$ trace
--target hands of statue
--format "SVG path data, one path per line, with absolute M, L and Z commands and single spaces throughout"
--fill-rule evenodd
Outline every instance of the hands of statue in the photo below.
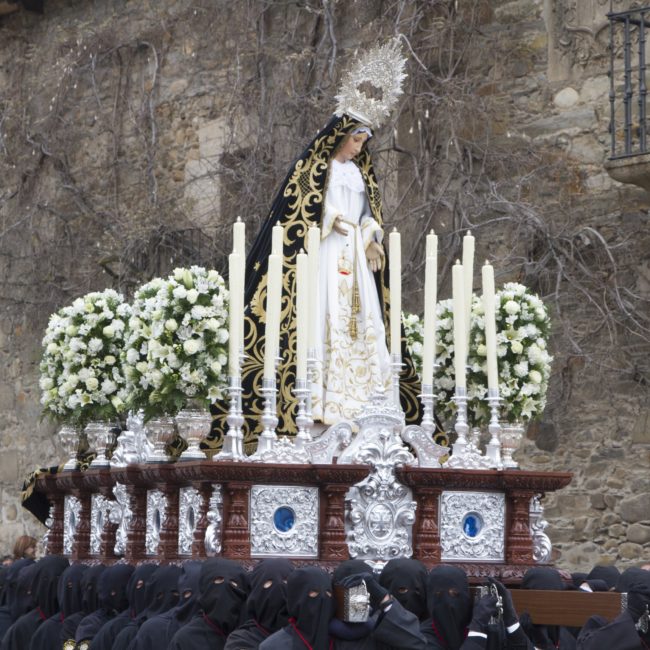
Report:
M 376 272 L 380 270 L 382 266 L 383 259 L 385 255 L 383 248 L 378 242 L 372 241 L 366 249 L 366 257 L 371 271 Z
M 347 236 L 348 232 L 347 228 L 343 226 L 341 217 L 340 215 L 335 218 L 332 226 L 334 231 L 340 235 Z

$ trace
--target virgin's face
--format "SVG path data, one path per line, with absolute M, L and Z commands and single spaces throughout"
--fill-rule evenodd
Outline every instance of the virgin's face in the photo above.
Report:
M 359 154 L 368 138 L 368 134 L 364 132 L 353 134 L 347 137 L 341 146 L 335 158 L 340 162 L 346 162 L 351 160 Z

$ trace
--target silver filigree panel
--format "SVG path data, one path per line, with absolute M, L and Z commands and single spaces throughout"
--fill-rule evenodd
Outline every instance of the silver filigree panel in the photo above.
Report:
M 208 507 L 207 518 L 209 523 L 206 529 L 204 540 L 204 547 L 208 556 L 213 556 L 221 553 L 222 515 L 222 505 L 223 501 L 222 494 L 222 486 L 219 484 L 214 484 L 212 493 Z
M 80 520 L 81 504 L 80 500 L 76 496 L 70 495 L 65 495 L 64 500 L 64 519 L 63 542 L 63 554 L 68 556 L 72 554 L 77 528 Z
M 531 498 L 529 510 L 529 518 L 532 541 L 533 541 L 533 558 L 535 562 L 542 564 L 550 563 L 552 554 L 552 544 L 550 539 L 544 532 L 549 523 L 543 518 L 544 510 L 539 494 Z
M 166 516 L 167 504 L 167 500 L 162 491 L 158 490 L 149 490 L 147 493 L 147 513 L 146 518 L 147 524 L 145 542 L 145 551 L 147 555 L 157 555 L 160 538 L 161 529 Z
M 199 491 L 192 487 L 184 487 L 179 490 L 179 513 L 178 536 L 178 551 L 180 555 L 190 556 L 192 553 L 192 547 L 194 532 L 198 522 L 202 499 Z
M 440 525 L 441 561 L 487 561 L 504 562 L 505 544 L 505 494 L 493 492 L 443 491 L 440 498 Z
M 318 487 L 284 486 L 267 486 L 257 485 L 251 487 L 250 498 L 250 536 L 252 556 L 318 557 L 319 517 Z
M 91 508 L 90 553 L 97 556 L 101 550 L 102 535 L 105 523 L 107 521 L 112 502 L 101 494 L 93 494 L 91 500 Z
M 116 555 L 120 556 L 124 555 L 128 538 L 128 531 L 132 517 L 131 500 L 126 485 L 118 483 L 117 482 L 113 488 L 113 493 L 115 496 L 115 501 L 109 511 L 109 518 L 112 523 L 118 524 L 116 535 L 116 542 L 114 547 L 114 551 Z

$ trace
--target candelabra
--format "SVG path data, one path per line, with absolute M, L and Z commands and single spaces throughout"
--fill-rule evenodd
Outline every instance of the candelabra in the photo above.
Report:
M 436 429 L 435 418 L 435 397 L 433 384 L 427 384 L 423 383 L 420 397 L 423 407 L 423 414 L 421 428 L 429 435 L 433 435 Z M 438 367 L 438 364 L 434 364 L 433 369 L 434 375 Z
M 273 379 L 263 378 L 262 385 L 262 394 L 264 398 L 264 411 L 261 419 L 264 429 L 258 440 L 257 450 L 249 459 L 253 461 L 261 461 L 263 453 L 272 451 L 274 444 L 277 439 L 276 429 L 279 421 L 277 415 L 277 391 L 275 375 Z M 276 367 L 282 359 L 276 359 Z
M 391 367 L 392 381 L 393 403 L 396 409 L 401 411 L 400 392 L 400 376 L 403 364 L 402 361 L 402 357 L 401 353 L 391 354 Z
M 305 443 L 312 442 L 311 429 L 313 424 L 313 420 L 308 410 L 307 404 L 310 400 L 311 390 L 311 382 L 307 380 L 296 380 L 294 392 L 298 400 L 298 411 L 296 419 L 298 430 L 295 440 L 295 444 L 297 448 L 305 448 Z
M 490 421 L 488 428 L 491 437 L 486 449 L 486 454 L 490 461 L 492 466 L 498 469 L 502 469 L 501 448 L 500 433 L 501 435 L 501 426 L 499 420 L 499 408 L 500 400 L 498 388 L 494 389 L 488 389 L 488 402 L 490 409 Z
M 457 439 L 453 446 L 453 457 L 457 459 L 463 458 L 468 444 L 467 435 L 469 428 L 467 418 L 467 393 L 465 387 L 456 386 L 455 391 L 454 401 L 457 407 L 457 415 L 455 425 L 455 430 L 457 434 Z
M 230 376 L 228 389 L 229 399 L 229 412 L 226 420 L 228 427 L 228 431 L 224 439 L 222 451 L 212 459 L 216 461 L 243 461 L 247 458 L 243 450 L 243 433 L 242 429 L 244 422 L 242 407 L 242 395 L 241 372 L 236 376 Z M 239 366 L 240 370 L 243 363 L 244 355 L 240 352 L 239 359 Z

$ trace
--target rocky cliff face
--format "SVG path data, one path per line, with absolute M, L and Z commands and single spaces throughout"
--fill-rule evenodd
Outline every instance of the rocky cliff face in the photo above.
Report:
M 232 221 L 238 213 L 248 221 L 249 238 L 265 214 L 291 159 L 333 110 L 337 79 L 356 50 L 399 32 L 406 36 L 410 57 L 405 97 L 395 121 L 375 138 L 388 226 L 397 225 L 405 237 L 408 308 L 421 311 L 423 233 L 433 226 L 441 237 L 441 298 L 449 294 L 449 271 L 467 227 L 477 236 L 477 259 L 492 258 L 500 282 L 517 279 L 540 291 L 553 310 L 555 363 L 552 395 L 542 421 L 532 426 L 518 457 L 523 468 L 574 471 L 573 485 L 545 502 L 559 566 L 581 569 L 597 561 L 624 563 L 650 559 L 650 486 L 645 468 L 650 460 L 650 413 L 648 409 L 650 261 L 647 243 L 648 201 L 644 191 L 612 181 L 603 168 L 609 141 L 607 4 L 600 0 L 435 1 L 282 3 L 169 0 L 154 2 L 47 0 L 43 16 L 20 11 L 0 17 L 0 302 L 0 522 L 0 544 L 8 545 L 23 529 L 40 534 L 42 527 L 19 507 L 19 480 L 37 464 L 54 464 L 58 459 L 50 425 L 39 421 L 38 364 L 41 338 L 49 313 L 87 291 L 111 285 L 127 293 L 137 284 L 178 264 L 199 262 L 224 270 Z

